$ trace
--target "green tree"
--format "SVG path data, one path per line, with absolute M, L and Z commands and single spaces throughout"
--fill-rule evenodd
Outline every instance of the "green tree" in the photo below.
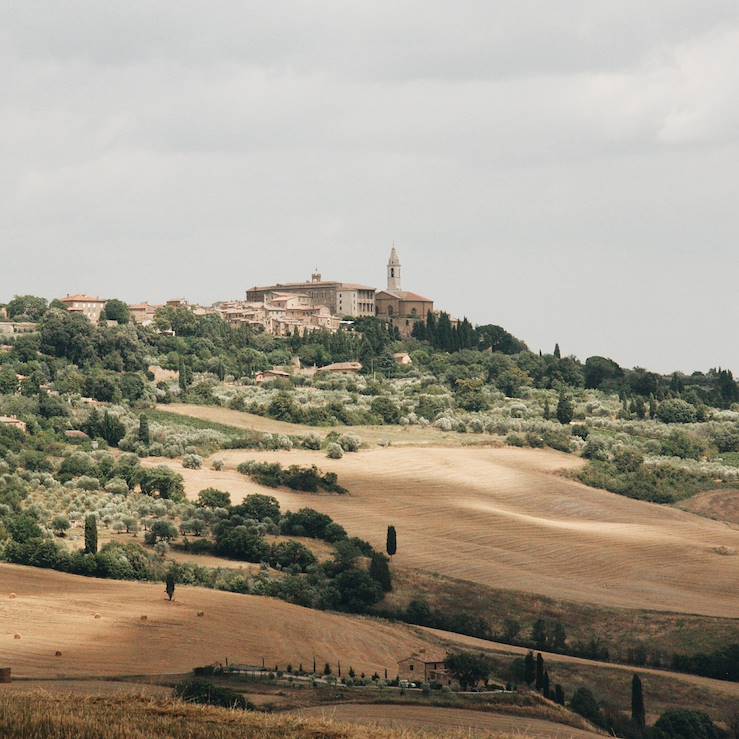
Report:
M 166 588 L 166 593 L 170 602 L 173 600 L 175 589 L 175 577 L 174 572 L 170 570 L 167 574 L 165 582 L 166 583 L 165 590 Z
M 70 522 L 65 516 L 61 515 L 57 515 L 52 519 L 51 523 L 51 527 L 57 536 L 63 537 L 70 528 Z
M 561 424 L 566 425 L 572 421 L 574 413 L 574 408 L 571 400 L 565 395 L 564 391 L 560 392 L 556 413 L 557 419 Z
M 605 725 L 605 720 L 600 707 L 598 703 L 590 690 L 584 687 L 580 687 L 575 692 L 570 702 L 570 709 L 582 716 L 596 725 L 602 727 Z
M 150 442 L 150 432 L 148 420 L 147 416 L 145 414 L 141 414 L 139 419 L 138 440 L 142 443 L 148 446 Z
M 125 427 L 118 417 L 106 410 L 103 415 L 101 427 L 101 435 L 110 446 L 117 446 L 120 441 L 125 435 L 126 430 Z
M 561 355 L 560 348 L 558 343 L 555 343 L 554 351 L 553 352 L 553 356 L 558 359 L 560 359 Z
M 84 552 L 88 554 L 96 554 L 98 545 L 97 518 L 93 513 L 85 517 L 84 534 L 84 539 L 85 545 Z
M 543 415 L 543 416 L 545 420 L 549 420 L 551 416 L 551 412 L 549 399 L 547 395 L 544 402 Z
M 536 662 L 533 653 L 530 649 L 526 655 L 524 661 L 524 680 L 529 686 L 534 683 L 536 672 Z
M 101 320 L 108 320 L 115 321 L 121 325 L 129 323 L 130 317 L 128 305 L 123 301 L 116 299 L 109 299 L 106 303 L 104 308 L 100 316 Z
M 227 492 L 221 491 L 215 488 L 210 487 L 199 491 L 198 496 L 197 505 L 200 507 L 211 508 L 226 508 L 230 506 L 230 494 Z
M 537 648 L 541 650 L 546 649 L 548 641 L 547 635 L 546 622 L 542 619 L 537 619 L 532 628 L 531 633 L 531 638 Z
M 23 295 L 21 296 L 16 296 L 7 304 L 6 309 L 9 319 L 16 320 L 20 318 L 25 318 L 30 321 L 38 321 L 44 314 L 47 310 L 47 302 L 45 298 L 29 295 Z
M 543 696 L 547 699 L 551 699 L 550 684 L 549 672 L 545 670 L 542 681 L 542 692 Z
M 653 727 L 661 732 L 658 736 L 673 739 L 718 739 L 719 734 L 713 722 L 706 713 L 699 711 L 681 709 L 669 710 L 662 714 Z
M 180 356 L 178 368 L 178 381 L 180 389 L 183 393 L 187 391 L 187 389 L 191 383 L 191 378 L 190 371 L 185 362 L 184 358 Z
M 369 571 L 370 575 L 380 586 L 384 592 L 390 592 L 392 589 L 392 580 L 388 558 L 382 554 L 374 551 L 371 558 Z
M 386 551 L 391 557 L 394 556 L 397 550 L 397 542 L 396 531 L 394 526 L 388 526 L 387 530 L 386 541 Z
M 476 654 L 469 652 L 458 652 L 447 656 L 444 663 L 449 672 L 458 680 L 463 689 L 477 686 L 480 681 L 488 679 L 493 667 L 493 663 L 489 658 L 482 654 Z
M 635 674 L 632 679 L 631 694 L 631 714 L 632 722 L 643 732 L 646 725 L 646 716 L 642 684 L 639 676 Z
M 563 688 L 561 684 L 556 684 L 555 687 L 555 699 L 554 697 L 555 702 L 562 706 L 566 705 L 565 704 L 565 697 Z
M 535 686 L 537 690 L 543 690 L 544 684 L 544 676 L 545 674 L 544 661 L 543 657 L 541 653 L 537 653 L 536 660 L 536 669 Z

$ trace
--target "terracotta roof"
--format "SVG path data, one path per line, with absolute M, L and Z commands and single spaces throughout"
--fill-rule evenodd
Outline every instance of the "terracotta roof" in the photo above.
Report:
M 386 294 L 399 300 L 417 302 L 428 302 L 432 303 L 433 299 L 408 291 L 386 289 L 384 290 L 378 291 L 378 295 Z
M 359 362 L 342 362 L 340 363 L 335 363 L 319 368 L 319 371 L 329 371 L 352 370 L 361 370 L 363 365 Z
M 60 300 L 63 302 L 97 302 L 104 303 L 108 301 L 99 297 L 95 297 L 83 294 L 76 294 L 74 295 L 68 295 Z

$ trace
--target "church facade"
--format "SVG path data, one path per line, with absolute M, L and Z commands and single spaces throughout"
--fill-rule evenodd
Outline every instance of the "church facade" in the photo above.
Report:
M 403 290 L 401 280 L 401 265 L 396 248 L 393 245 L 387 265 L 387 289 L 375 292 L 375 305 L 377 317 L 386 321 L 398 329 L 402 337 L 409 337 L 415 324 L 421 321 L 425 322 L 429 313 L 433 312 L 433 300 L 413 292 Z

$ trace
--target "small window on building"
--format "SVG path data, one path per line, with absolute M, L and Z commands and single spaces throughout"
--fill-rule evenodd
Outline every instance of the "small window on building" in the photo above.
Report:
M 414 665 L 412 664 L 411 663 L 409 667 L 410 671 L 413 671 L 414 669 Z

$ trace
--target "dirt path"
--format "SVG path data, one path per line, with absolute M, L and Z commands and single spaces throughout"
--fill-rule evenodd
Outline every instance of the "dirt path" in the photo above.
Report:
M 360 704 L 343 704 L 334 706 L 305 709 L 295 713 L 299 716 L 328 718 L 359 725 L 369 725 L 401 730 L 409 728 L 422 729 L 434 735 L 443 736 L 452 730 L 466 730 L 478 737 L 481 732 L 488 733 L 509 732 L 515 735 L 551 739 L 577 739 L 602 736 L 595 733 L 541 719 L 527 718 L 499 713 L 493 713 L 450 708 L 416 706 Z
M 397 564 L 504 589 L 530 592 L 561 599 L 608 606 L 693 613 L 734 618 L 739 616 L 739 557 L 722 555 L 718 551 L 739 550 L 739 530 L 672 508 L 634 500 L 589 488 L 555 473 L 583 464 L 580 459 L 548 450 L 459 448 L 396 448 L 364 450 L 337 460 L 328 460 L 323 453 L 305 451 L 279 452 L 227 451 L 216 454 L 227 463 L 224 471 L 184 470 L 177 460 L 146 459 L 144 464 L 168 464 L 185 477 L 188 497 L 210 485 L 230 492 L 234 503 L 257 491 L 276 496 L 284 510 L 308 506 L 331 515 L 352 534 L 366 539 L 380 550 L 384 549 L 387 525 L 395 525 L 398 535 Z M 250 459 L 277 461 L 287 464 L 312 464 L 338 473 L 340 483 L 350 490 L 349 496 L 313 495 L 260 487 L 236 471 L 237 463 Z

